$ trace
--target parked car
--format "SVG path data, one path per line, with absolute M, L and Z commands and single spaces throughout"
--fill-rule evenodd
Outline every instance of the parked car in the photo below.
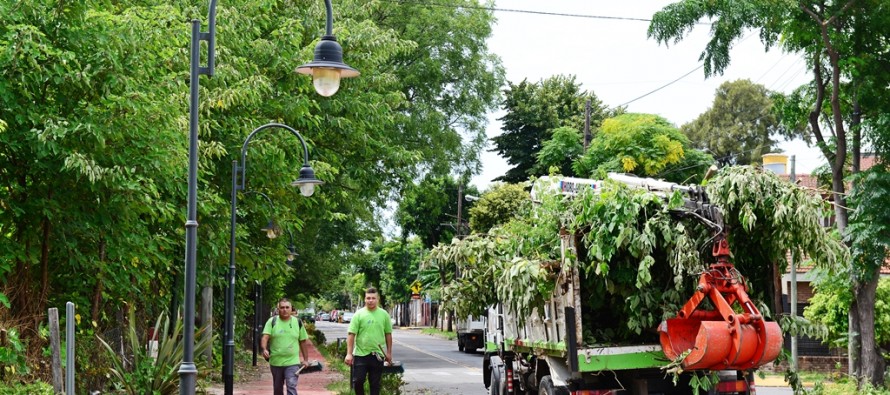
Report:
M 299 314 L 299 319 L 304 322 L 307 323 L 314 323 L 315 321 L 315 315 L 309 312 L 304 312 Z
M 324 321 L 330 321 L 331 319 L 331 315 L 328 313 L 324 313 L 320 314 L 319 320 Z
M 350 323 L 352 318 L 354 314 L 353 312 L 344 312 L 340 317 L 340 322 L 345 323 Z

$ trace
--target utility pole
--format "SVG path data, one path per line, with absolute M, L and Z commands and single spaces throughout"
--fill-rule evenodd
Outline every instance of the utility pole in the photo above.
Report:
M 584 141 L 583 145 L 584 147 L 584 151 L 586 151 L 592 139 L 592 136 L 590 132 L 590 123 L 591 107 L 591 103 L 589 99 L 586 101 L 585 112 L 585 118 L 584 137 Z
M 798 290 L 797 289 L 797 270 L 795 260 L 793 254 L 791 255 L 790 270 L 790 287 L 789 291 L 790 295 L 790 315 L 796 319 L 797 315 Z M 791 335 L 791 370 L 797 373 L 798 365 L 798 339 L 796 335 Z M 796 184 L 795 161 L 795 155 L 790 155 L 790 168 L 789 179 L 792 185 Z

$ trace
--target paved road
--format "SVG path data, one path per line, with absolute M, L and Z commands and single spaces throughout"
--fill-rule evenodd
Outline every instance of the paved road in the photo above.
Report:
M 456 342 L 421 334 L 419 330 L 397 329 L 393 331 L 394 347 L 394 360 L 402 362 L 405 368 L 403 379 L 407 384 L 404 388 L 406 394 L 442 395 L 465 394 L 488 394 L 482 382 L 482 353 L 466 354 L 457 350 Z M 328 342 L 336 342 L 338 338 L 345 338 L 347 325 L 334 323 L 317 322 L 316 327 L 324 332 Z
M 403 363 L 406 369 L 403 378 L 406 382 L 405 395 L 419 395 L 488 394 L 482 382 L 482 354 L 468 354 L 457 351 L 456 341 L 448 341 L 437 337 L 421 334 L 419 330 L 397 329 L 394 332 L 394 359 Z M 324 332 L 328 342 L 336 342 L 338 338 L 346 338 L 347 324 L 317 322 L 316 327 Z M 789 395 L 793 392 L 787 387 L 772 387 L 758 386 L 757 391 L 758 395 Z

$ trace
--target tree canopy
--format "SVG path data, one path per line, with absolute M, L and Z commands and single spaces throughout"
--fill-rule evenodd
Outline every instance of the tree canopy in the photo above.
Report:
M 553 137 L 554 130 L 560 127 L 568 127 L 580 132 L 583 128 L 584 122 L 586 101 L 591 100 L 591 128 L 595 128 L 608 115 L 608 109 L 594 94 L 583 91 L 574 76 L 559 75 L 534 83 L 524 80 L 517 84 L 511 82 L 504 92 L 505 96 L 501 108 L 507 112 L 501 119 L 503 133 L 491 139 L 494 144 L 493 151 L 505 158 L 512 168 L 495 180 L 513 183 L 525 181 L 531 176 L 548 174 L 548 168 L 536 167 L 538 153 L 543 147 L 545 142 Z M 569 167 L 572 159 L 567 157 L 554 166 Z
M 306 140 L 317 177 L 327 182 L 310 198 L 302 198 L 290 185 L 303 161 L 300 142 L 282 130 L 269 129 L 250 141 L 245 189 L 267 193 L 275 207 L 242 193 L 238 204 L 236 305 L 245 309 L 253 281 L 266 281 L 266 298 L 321 292 L 328 285 L 313 275 L 334 273 L 351 262 L 350 253 L 380 236 L 378 209 L 403 186 L 423 174 L 447 174 L 453 167 L 471 173 L 478 170 L 478 149 L 484 141 L 484 115 L 497 104 L 503 73 L 498 58 L 485 47 L 493 19 L 492 11 L 473 7 L 457 13 L 448 8 L 379 1 L 346 0 L 334 5 L 334 32 L 343 48 L 345 61 L 362 72 L 360 78 L 344 80 L 338 94 L 326 99 L 315 94 L 310 79 L 294 72 L 294 66 L 309 61 L 326 22 L 324 2 L 256 1 L 232 0 L 218 4 L 215 76 L 200 79 L 198 250 L 199 282 L 219 288 L 227 261 L 231 169 L 249 132 L 270 121 L 292 125 Z M 128 305 L 152 317 L 166 308 L 181 287 L 186 186 L 189 83 L 189 36 L 188 19 L 206 20 L 206 9 L 184 1 L 107 2 L 99 0 L 59 3 L 26 0 L 0 3 L 0 111 L 5 128 L 0 134 L 0 293 L 11 308 L 0 307 L 0 321 L 26 322 L 35 330 L 48 306 L 72 301 L 88 310 L 100 329 L 118 324 L 113 317 Z M 270 217 L 291 233 L 298 253 L 295 267 L 283 264 L 289 237 L 270 240 L 257 231 Z M 471 3 L 464 0 L 445 0 L 454 7 Z M 137 296 L 146 292 L 159 297 L 146 299 Z
M 775 110 L 770 92 L 763 86 L 746 80 L 726 81 L 716 90 L 713 105 L 693 121 L 682 126 L 681 131 L 689 138 L 692 147 L 709 152 L 719 163 L 745 165 L 755 163 L 761 163 L 763 154 L 777 151 L 777 141 L 773 139 L 781 130 L 778 115 L 779 111 Z
M 573 167 L 577 176 L 602 179 L 609 172 L 631 173 L 640 176 L 662 178 L 671 181 L 681 182 L 698 181 L 712 162 L 710 156 L 692 148 L 688 139 L 672 124 L 660 116 L 649 114 L 626 113 L 605 120 L 584 155 L 574 163 Z

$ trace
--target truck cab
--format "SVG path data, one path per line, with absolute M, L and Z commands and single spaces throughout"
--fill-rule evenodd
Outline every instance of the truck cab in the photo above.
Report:
M 479 349 L 485 348 L 485 342 L 486 316 L 469 316 L 456 321 L 458 349 L 460 352 L 472 353 Z

